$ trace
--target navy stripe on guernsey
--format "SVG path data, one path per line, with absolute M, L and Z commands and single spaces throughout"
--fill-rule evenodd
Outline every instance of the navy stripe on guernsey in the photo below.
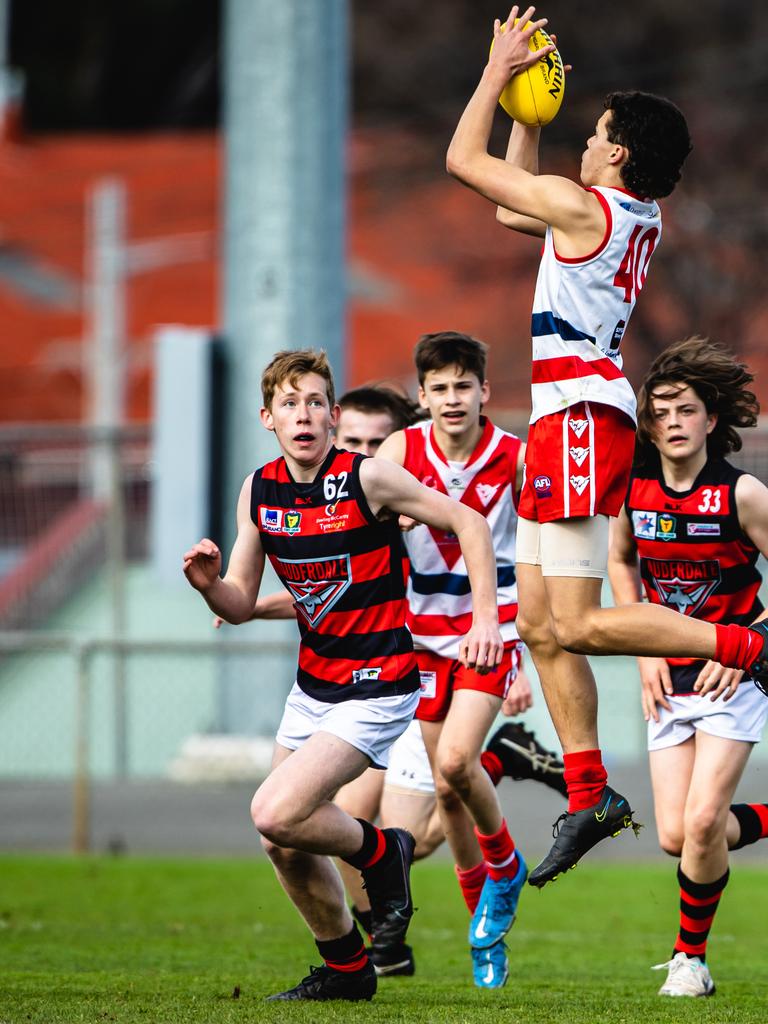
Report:
M 640 559 L 641 580 L 649 602 L 665 605 L 690 616 L 717 623 L 747 625 L 759 615 L 763 607 L 757 595 L 762 580 L 756 566 L 759 551 L 739 525 L 734 488 L 743 472 L 722 459 L 709 459 L 688 491 L 675 492 L 664 483 L 660 464 L 633 470 L 625 506 Z M 696 659 L 669 659 L 674 694 L 692 694 L 695 680 L 704 662 Z
M 280 580 L 294 598 L 301 639 L 296 683 L 309 695 L 327 703 L 413 693 L 421 685 L 410 633 L 405 625 L 406 609 L 402 543 L 396 517 L 379 520 L 371 513 L 358 476 L 364 457 L 332 447 L 311 484 L 294 482 L 283 457 L 254 472 L 251 495 L 251 517 L 258 528 L 264 549 Z
M 440 574 L 424 574 L 415 572 L 411 568 L 411 581 L 413 590 L 420 594 L 428 595 L 439 594 L 448 594 L 452 596 L 464 596 L 472 593 L 468 575 L 456 574 L 448 572 Z M 515 566 L 502 566 L 497 568 L 497 585 L 499 589 L 513 586 L 516 581 L 516 575 Z
M 554 335 L 560 336 L 563 340 L 570 341 L 586 340 L 592 343 L 596 343 L 596 338 L 580 330 L 567 321 L 557 316 L 551 311 L 532 313 L 531 324 L 532 337 L 544 337 Z

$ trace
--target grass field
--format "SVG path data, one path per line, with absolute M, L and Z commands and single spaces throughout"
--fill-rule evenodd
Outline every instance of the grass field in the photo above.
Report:
M 676 890 L 673 865 L 586 864 L 541 892 L 526 889 L 510 940 L 511 976 L 505 990 L 487 993 L 473 988 L 465 944 L 467 917 L 448 863 L 428 862 L 414 868 L 414 892 L 419 909 L 410 931 L 419 966 L 415 978 L 381 981 L 376 999 L 370 1004 L 265 1004 L 263 997 L 297 982 L 318 959 L 309 935 L 282 895 L 266 862 L 128 859 L 71 859 L 14 856 L 0 858 L 0 1024 L 58 1024 L 62 1022 L 199 1022 L 205 1024 L 284 1021 L 429 1022 L 532 1024 L 656 1021 L 761 1022 L 766 1020 L 768 872 L 737 864 L 715 924 L 709 960 L 719 992 L 710 1000 L 664 1000 L 654 994 L 664 975 L 650 972 L 650 965 L 667 958 L 676 930 Z

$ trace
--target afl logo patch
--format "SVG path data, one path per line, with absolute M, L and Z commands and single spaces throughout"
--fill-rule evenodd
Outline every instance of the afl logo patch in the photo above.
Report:
M 540 475 L 534 478 L 533 485 L 538 497 L 543 498 L 552 496 L 552 481 L 550 477 L 546 475 Z

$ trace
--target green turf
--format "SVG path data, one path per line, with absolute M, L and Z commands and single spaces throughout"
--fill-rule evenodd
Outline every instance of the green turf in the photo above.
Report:
M 766 1019 L 765 990 L 768 979 L 768 877 L 762 869 L 737 865 L 716 920 L 709 960 L 719 991 L 711 1000 L 663 1000 L 654 994 L 664 975 L 649 972 L 649 965 L 666 958 L 675 935 L 677 895 L 673 864 L 633 866 L 586 864 L 541 892 L 526 889 L 510 940 L 511 975 L 506 989 L 489 993 L 473 988 L 465 942 L 467 916 L 446 862 L 421 863 L 413 870 L 417 913 L 410 933 L 419 965 L 416 978 L 381 981 L 376 999 L 370 1004 L 265 1004 L 262 997 L 298 981 L 317 958 L 312 942 L 264 862 L 4 857 L 0 859 L 0 1024 L 57 1024 L 61 1022 L 199 1022 L 205 1024 L 284 1021 L 451 1022 L 531 1024 L 657 1021 L 762 1022 Z

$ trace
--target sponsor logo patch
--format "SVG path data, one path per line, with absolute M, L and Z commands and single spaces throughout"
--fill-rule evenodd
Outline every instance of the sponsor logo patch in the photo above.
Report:
M 365 681 L 374 681 L 379 679 L 381 675 L 382 669 L 381 667 L 368 667 L 361 669 L 353 670 L 352 675 L 354 684 L 355 684 Z
M 696 562 L 684 560 L 646 559 L 645 564 L 651 577 L 653 585 L 664 604 L 688 616 L 693 616 L 702 606 L 719 585 L 721 578 L 720 565 L 717 560 L 707 560 Z
M 419 671 L 420 681 L 420 698 L 431 699 L 436 696 L 437 675 L 436 671 Z
M 261 507 L 261 528 L 266 532 L 278 532 L 282 530 L 283 510 L 279 509 L 272 509 L 265 507 Z
M 301 529 L 302 513 L 295 511 L 286 511 L 284 518 L 284 531 L 290 535 L 298 533 Z
M 577 419 L 569 418 L 569 427 L 579 440 L 588 426 L 588 420 L 584 419 Z
M 633 510 L 632 515 L 633 533 L 635 537 L 642 539 L 655 539 L 657 526 L 657 512 Z
M 657 530 L 656 539 L 667 540 L 676 539 L 677 535 L 676 530 L 676 526 L 677 522 L 676 517 L 665 513 L 658 516 L 657 523 Z
M 698 522 L 687 524 L 687 536 L 721 536 L 721 524 L 716 522 Z
M 315 627 L 338 601 L 351 584 L 352 580 L 350 555 L 346 554 L 339 556 L 329 556 L 308 561 L 275 559 L 274 568 L 294 598 L 297 609 L 311 626 Z
M 590 481 L 590 477 L 588 476 L 570 475 L 570 484 L 579 496 L 583 493 Z
M 569 448 L 569 454 L 578 467 L 581 467 L 588 455 L 590 450 L 589 447 L 577 447 L 573 446 Z
M 534 478 L 533 485 L 538 497 L 543 498 L 552 496 L 552 482 L 550 477 L 546 475 L 540 475 Z

